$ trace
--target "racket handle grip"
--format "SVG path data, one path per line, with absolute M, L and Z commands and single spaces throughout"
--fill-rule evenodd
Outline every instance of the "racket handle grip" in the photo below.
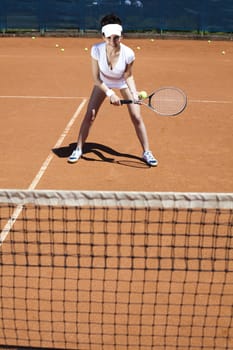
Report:
M 126 104 L 131 104 L 134 102 L 131 100 L 120 100 L 121 105 Z
M 122 100 L 121 98 L 120 103 L 122 105 L 126 104 L 130 104 L 134 103 L 133 100 Z M 113 103 L 111 102 L 110 102 L 111 104 Z

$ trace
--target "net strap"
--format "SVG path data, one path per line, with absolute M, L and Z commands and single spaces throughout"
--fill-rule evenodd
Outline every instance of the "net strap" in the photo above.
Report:
M 0 203 L 8 203 L 16 205 L 32 204 L 37 205 L 47 205 L 81 206 L 110 207 L 117 207 L 152 208 L 180 208 L 189 209 L 202 208 L 207 209 L 211 208 L 220 209 L 233 209 L 233 193 L 220 193 L 168 192 L 135 192 L 85 191 L 64 191 L 42 190 L 0 190 Z

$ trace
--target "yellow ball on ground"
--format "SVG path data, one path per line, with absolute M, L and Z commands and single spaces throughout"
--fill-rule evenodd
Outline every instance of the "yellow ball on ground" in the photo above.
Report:
M 139 98 L 142 99 L 148 98 L 146 97 L 148 96 L 146 91 L 141 91 L 139 94 Z
M 222 55 L 225 55 L 227 53 L 224 51 L 222 51 Z
M 63 48 L 61 48 L 61 50 L 63 53 L 65 49 Z

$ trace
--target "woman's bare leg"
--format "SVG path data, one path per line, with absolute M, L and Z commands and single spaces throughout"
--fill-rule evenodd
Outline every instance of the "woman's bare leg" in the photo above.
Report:
M 104 93 L 99 87 L 95 86 L 94 86 L 92 91 L 85 115 L 81 125 L 77 142 L 77 146 L 76 148 L 69 157 L 68 160 L 69 163 L 73 163 L 77 162 L 82 155 L 82 151 L 83 145 L 85 142 L 89 134 L 90 129 L 97 115 L 99 109 L 105 98 L 105 94 Z
M 146 129 L 142 116 L 141 117 L 140 105 L 136 104 L 131 104 L 127 105 L 129 113 L 135 129 L 138 138 L 142 147 L 143 151 L 147 151 L 151 148 L 149 148 L 149 143 Z M 124 99 L 132 99 L 132 96 L 128 89 L 123 89 L 122 88 L 121 93 Z
M 106 97 L 104 93 L 99 87 L 95 86 L 94 86 L 87 108 L 87 110 L 81 125 L 78 138 L 77 144 L 77 148 L 82 149 L 83 145 L 85 142 L 89 134 L 90 129 L 97 115 L 99 109 L 103 102 L 105 98 Z
M 127 105 L 130 116 L 135 129 L 136 133 L 141 145 L 143 150 L 143 154 L 142 157 L 143 159 L 148 165 L 153 166 L 157 166 L 158 162 L 150 150 L 150 149 L 146 128 L 143 119 L 141 115 L 141 109 L 139 104 L 133 104 L 133 103 Z M 132 99 L 132 96 L 129 90 L 130 89 L 123 89 L 122 88 L 121 93 L 124 99 Z

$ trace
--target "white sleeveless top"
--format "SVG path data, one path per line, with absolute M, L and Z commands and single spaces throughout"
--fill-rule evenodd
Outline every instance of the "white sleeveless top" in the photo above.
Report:
M 100 79 L 110 88 L 119 88 L 117 89 L 127 88 L 126 82 L 124 78 L 124 73 L 127 65 L 131 63 L 135 60 L 135 55 L 133 50 L 124 44 L 120 43 L 120 52 L 118 60 L 116 64 L 112 70 L 107 61 L 106 46 L 106 42 L 102 42 L 94 45 L 91 50 L 91 57 L 98 61 L 100 72 Z

